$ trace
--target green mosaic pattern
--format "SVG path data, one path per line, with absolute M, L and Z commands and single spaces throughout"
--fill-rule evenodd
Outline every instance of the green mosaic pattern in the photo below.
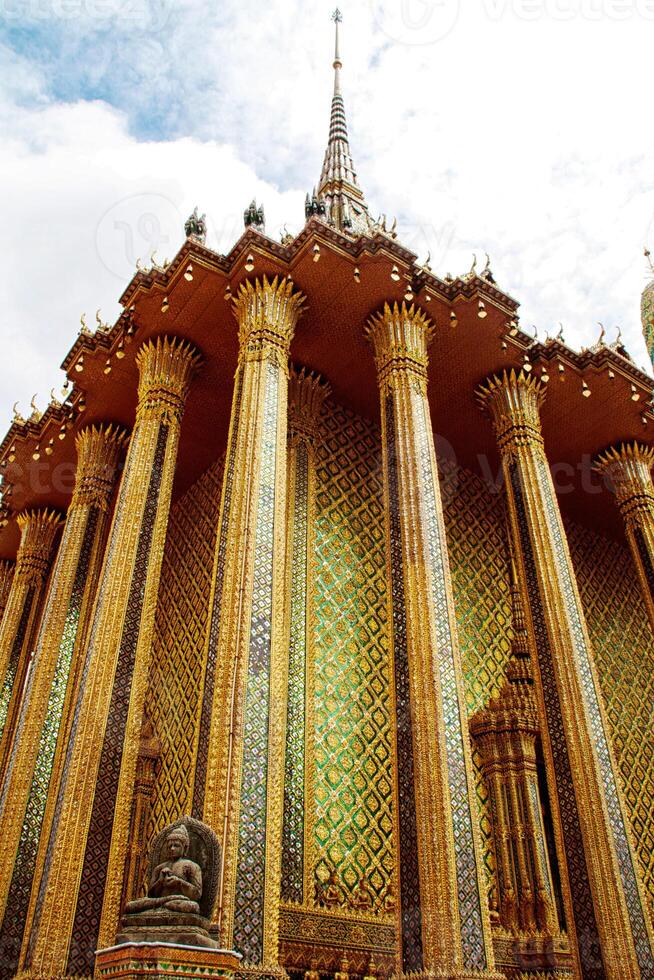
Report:
M 309 459 L 306 443 L 301 439 L 295 450 L 295 483 L 291 556 L 291 595 L 287 711 L 283 816 L 282 865 L 281 895 L 284 900 L 301 903 L 303 899 L 304 854 L 305 766 L 305 738 L 306 732 L 305 703 L 306 696 L 307 586 L 307 555 L 309 472 Z
M 593 653 L 587 644 L 582 625 L 583 613 L 573 585 L 573 571 L 567 556 L 564 532 L 553 488 L 550 484 L 548 471 L 543 460 L 538 463 L 542 485 L 545 489 L 546 512 L 561 573 L 563 594 L 567 607 L 574 636 L 584 694 L 590 717 L 594 742 L 601 769 L 609 818 L 613 834 L 616 854 L 632 931 L 638 962 L 643 976 L 654 975 L 654 953 L 648 937 L 644 910 L 640 898 L 637 881 L 637 871 L 629 845 L 628 834 L 618 794 L 616 777 L 610 755 L 608 737 L 601 715 L 598 709 L 601 693 L 597 688 L 591 669 Z
M 654 902 L 654 723 L 654 675 L 651 670 L 654 659 L 654 641 L 642 599 L 637 573 L 630 556 L 621 544 L 603 538 L 580 526 L 567 524 L 567 535 L 595 657 L 612 737 L 644 882 L 650 899 L 650 913 Z
M 346 894 L 352 890 L 362 874 L 366 874 L 378 901 L 385 889 L 395 864 L 392 837 L 392 771 L 389 714 L 389 652 L 381 452 L 378 433 L 369 423 L 333 405 L 325 414 L 317 447 L 315 550 L 315 678 L 314 871 L 323 881 L 334 866 Z
M 442 460 L 439 466 L 458 632 L 464 678 L 464 690 L 468 715 L 472 715 L 499 694 L 505 679 L 505 671 L 511 653 L 512 621 L 504 490 L 497 491 L 478 476 Z M 480 841 L 488 888 L 494 884 L 495 866 L 493 833 L 488 794 L 482 778 L 478 752 L 473 744 L 473 759 L 480 824 Z
M 40 736 L 38 750 L 6 907 L 6 913 L 0 929 L 0 978 L 11 977 L 17 967 L 34 876 L 39 842 L 47 801 L 54 759 L 77 634 L 82 603 L 98 516 L 97 509 L 91 509 L 89 513 L 58 653 L 52 685 L 49 695 L 45 720 Z M 16 747 L 22 734 L 23 716 L 22 711 L 14 742 Z M 5 779 L 0 809 L 4 806 L 9 780 Z M 31 685 L 24 698 L 24 706 L 29 704 Z M 7 769 L 13 765 L 14 756 L 13 752 Z
M 250 627 L 249 654 L 244 715 L 243 752 L 240 791 L 240 805 L 234 915 L 234 947 L 244 955 L 245 963 L 258 964 L 263 960 L 264 909 L 266 862 L 266 815 L 268 784 L 268 747 L 271 667 L 274 535 L 274 520 L 276 485 L 277 435 L 280 369 L 274 363 L 266 363 L 262 440 L 255 536 L 253 597 Z

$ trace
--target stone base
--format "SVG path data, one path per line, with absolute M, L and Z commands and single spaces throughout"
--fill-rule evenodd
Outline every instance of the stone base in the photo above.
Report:
M 116 938 L 116 945 L 150 943 L 158 943 L 196 947 L 217 948 L 218 944 L 209 935 L 210 921 L 201 916 L 194 914 L 184 915 L 163 910 L 123 916 L 120 925 L 120 930 Z
M 146 942 L 129 942 L 96 951 L 95 980 L 176 980 L 182 977 L 186 980 L 209 980 L 220 977 L 232 978 L 239 968 L 241 957 L 236 952 L 215 948 L 205 948 Z

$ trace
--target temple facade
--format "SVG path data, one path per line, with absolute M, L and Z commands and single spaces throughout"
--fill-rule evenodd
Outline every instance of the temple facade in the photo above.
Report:
M 619 338 L 576 352 L 560 337 L 540 342 L 520 327 L 517 302 L 497 284 L 490 267 L 441 279 L 368 209 L 351 156 L 342 92 L 338 13 L 329 141 L 319 182 L 307 196 L 303 229 L 278 241 L 266 236 L 264 209 L 254 202 L 244 213 L 245 232 L 226 256 L 207 248 L 205 219 L 194 211 L 173 261 L 138 271 L 125 289 L 117 322 L 81 331 L 63 363 L 68 385 L 43 411 L 15 418 L 0 447 L 0 828 L 0 979 L 203 977 L 373 978 L 406 974 L 438 978 L 564 977 L 654 980 L 654 520 L 652 379 L 635 365 Z M 121 917 L 148 892 L 150 847 L 174 822 L 178 849 L 188 845 L 185 815 L 209 828 L 220 852 L 215 907 L 206 923 L 215 947 L 123 940 Z M 643 327 L 652 346 L 653 293 L 643 295 Z

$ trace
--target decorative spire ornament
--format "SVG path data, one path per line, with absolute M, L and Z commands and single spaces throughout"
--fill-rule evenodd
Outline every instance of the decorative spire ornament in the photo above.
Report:
M 350 150 L 341 85 L 340 25 L 342 21 L 342 15 L 338 7 L 331 16 L 335 26 L 334 71 L 334 85 L 331 110 L 329 138 L 317 192 L 305 201 L 305 212 L 307 219 L 315 215 L 324 216 L 336 229 L 356 235 L 372 234 L 374 225 L 358 181 Z

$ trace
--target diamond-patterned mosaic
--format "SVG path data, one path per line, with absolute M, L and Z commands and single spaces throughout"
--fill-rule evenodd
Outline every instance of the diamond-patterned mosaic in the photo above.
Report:
M 650 897 L 650 903 L 654 903 L 654 710 L 654 675 L 651 670 L 654 659 L 654 641 L 642 599 L 636 570 L 626 548 L 573 524 L 568 524 L 567 532 L 571 553 L 594 652 L 612 737 L 637 850 L 641 863 L 644 883 Z
M 447 460 L 440 460 L 439 467 L 457 624 L 463 671 L 467 714 L 472 715 L 499 693 L 505 678 L 505 671 L 511 651 L 512 622 L 504 489 L 496 489 L 471 472 L 458 468 Z M 495 871 L 494 844 L 488 794 L 483 781 L 478 753 L 473 744 L 473 759 L 480 824 L 480 841 L 488 887 L 492 887 Z
M 253 591 L 245 704 L 238 841 L 234 913 L 234 945 L 248 963 L 260 963 L 263 958 L 264 902 L 266 863 L 266 815 L 268 780 L 268 747 L 271 665 L 275 493 L 279 388 L 279 367 L 267 362 L 265 384 L 261 453 L 255 535 Z
M 230 436 L 224 471 L 224 483 L 223 518 L 218 531 L 219 539 L 215 543 L 215 533 L 211 533 L 211 547 L 217 547 L 215 567 L 215 586 L 209 618 L 209 626 L 199 734 L 193 800 L 193 814 L 196 819 L 202 819 L 203 812 L 208 752 L 215 683 L 215 677 L 226 554 L 231 509 L 241 407 L 241 399 L 243 380 L 243 368 L 239 365 L 234 382 L 233 409 Z M 220 512 L 220 493 L 214 502 L 218 510 L 215 519 L 217 526 Z M 206 566 L 213 569 L 213 554 Z
M 306 443 L 301 439 L 296 448 L 289 451 L 295 454 L 295 479 L 292 520 L 290 621 L 287 714 L 284 785 L 281 890 L 282 899 L 301 903 L 304 896 L 304 830 L 305 790 L 306 684 L 307 608 L 307 558 L 309 506 L 309 458 Z
M 581 831 L 580 820 L 574 788 L 557 687 L 552 665 L 552 655 L 540 596 L 538 580 L 524 500 L 521 473 L 514 463 L 511 474 L 511 482 L 519 528 L 521 547 L 530 598 L 530 606 L 547 720 L 548 734 L 554 760 L 556 785 L 560 813 L 563 844 L 565 851 L 583 980 L 602 980 L 605 974 Z
M 314 871 L 323 881 L 334 867 L 347 897 L 363 874 L 367 875 L 378 907 L 394 867 L 392 832 L 392 772 L 389 721 L 389 654 L 381 450 L 378 433 L 369 423 L 331 404 L 325 410 L 317 443 L 315 555 L 314 717 L 315 721 L 314 828 Z
M 600 764 L 608 813 L 614 838 L 615 850 L 639 966 L 643 976 L 654 975 L 654 955 L 648 936 L 644 910 L 640 898 L 637 880 L 637 873 L 628 840 L 628 833 L 618 794 L 617 780 L 610 754 L 608 738 L 599 708 L 600 693 L 590 667 L 593 654 L 587 643 L 582 624 L 582 609 L 573 585 L 572 570 L 567 554 L 563 528 L 546 464 L 540 459 L 539 464 L 541 480 L 544 491 L 546 511 L 561 575 L 562 591 L 574 636 L 580 674 L 592 728 L 594 743 Z
M 131 682 L 139 633 L 152 538 L 154 529 L 169 429 L 163 422 L 159 429 L 138 543 L 136 558 L 127 605 L 109 715 L 105 731 L 88 835 L 70 944 L 67 973 L 83 975 L 93 973 L 94 953 L 97 943 L 116 799 L 131 690 Z
M 414 390 L 411 396 L 413 421 L 419 448 L 419 464 L 425 510 L 426 531 L 431 565 L 432 597 L 439 654 L 438 666 L 440 679 L 454 839 L 459 907 L 461 919 L 461 934 L 464 964 L 467 969 L 482 970 L 486 968 L 486 953 L 484 945 L 481 904 L 477 879 L 473 834 L 473 815 L 469 798 L 464 753 L 464 739 L 468 739 L 468 732 L 462 730 L 459 700 L 456 685 L 454 652 L 448 612 L 444 555 L 447 544 L 442 535 L 437 511 L 437 496 L 439 489 L 435 486 L 432 466 L 430 421 L 427 401 L 420 391 Z
M 15 681 L 18 673 L 24 644 L 36 589 L 31 585 L 26 591 L 21 614 L 11 650 L 7 667 L 0 692 L 0 738 L 3 732 Z
M 414 775 L 414 752 L 411 708 L 405 595 L 402 550 L 394 403 L 392 394 L 387 394 L 385 408 L 385 428 L 387 445 L 390 549 L 393 642 L 395 691 L 395 719 L 397 751 L 399 866 L 402 956 L 402 972 L 420 972 L 423 968 L 422 923 Z
M 17 966 L 34 875 L 39 841 L 47 800 L 53 763 L 78 627 L 88 568 L 97 522 L 97 510 L 89 512 L 74 580 L 48 702 L 46 715 L 41 735 L 17 853 L 3 921 L 0 927 L 0 978 L 11 977 Z M 20 721 L 17 734 L 20 735 Z M 29 693 L 24 702 L 29 701 Z
M 220 500 L 222 465 L 219 461 L 209 468 L 171 509 L 165 548 L 155 625 L 151 674 L 145 709 L 159 741 L 161 754 L 155 784 L 147 840 L 190 809 L 193 786 L 193 756 L 199 722 L 202 674 L 214 547 Z

